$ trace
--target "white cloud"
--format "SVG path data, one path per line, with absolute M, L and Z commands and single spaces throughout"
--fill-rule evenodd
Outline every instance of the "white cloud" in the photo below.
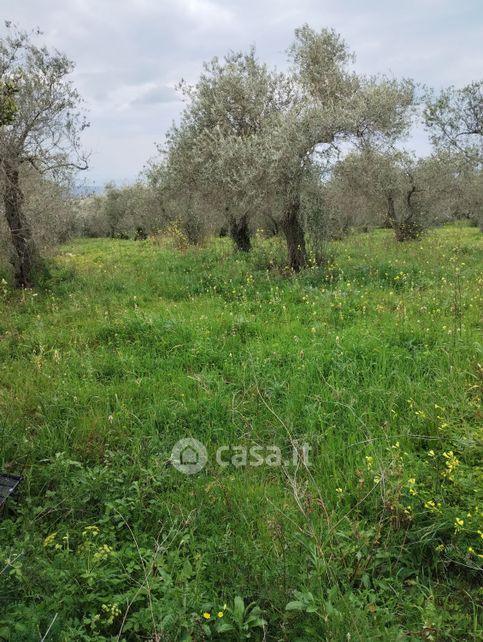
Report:
M 198 25 L 200 30 L 215 30 L 219 28 L 225 28 L 233 26 L 235 21 L 235 17 L 234 13 L 223 7 L 208 0 L 188 0 L 184 2 L 180 2 L 180 6 L 185 8 L 187 15 Z

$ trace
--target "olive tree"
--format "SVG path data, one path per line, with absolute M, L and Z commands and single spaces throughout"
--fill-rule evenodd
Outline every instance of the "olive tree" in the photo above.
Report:
M 282 76 L 272 71 L 258 61 L 253 48 L 248 53 L 232 52 L 222 59 L 216 58 L 204 65 L 203 72 L 194 87 L 181 82 L 180 88 L 187 103 L 180 125 L 172 128 L 168 134 L 165 150 L 167 156 L 166 171 L 167 183 L 176 200 L 181 200 L 191 219 L 196 218 L 200 210 L 208 210 L 218 225 L 226 225 L 238 250 L 249 251 L 251 244 L 250 238 L 255 217 L 262 207 L 259 196 L 263 195 L 257 188 L 257 174 L 253 171 L 258 151 L 253 143 L 256 136 L 282 107 L 288 96 L 282 90 Z M 242 174 L 245 180 L 239 180 Z
M 23 197 L 22 208 L 25 219 L 31 231 L 33 242 L 40 255 L 45 256 L 55 245 L 66 241 L 79 233 L 76 199 L 72 195 L 73 191 L 70 182 L 53 181 L 38 172 L 29 165 L 23 165 L 20 171 L 20 177 Z M 0 203 L 0 257 L 15 261 L 14 247 L 11 242 L 11 236 L 3 208 L 3 203 Z
M 437 149 L 460 153 L 471 163 L 483 164 L 483 80 L 470 83 L 461 89 L 449 88 L 444 90 L 437 96 L 429 94 L 424 114 L 424 118 L 430 134 L 432 142 Z
M 33 275 L 38 256 L 30 226 L 24 211 L 24 201 L 22 179 L 22 168 L 28 165 L 44 176 L 55 177 L 75 168 L 84 169 L 88 166 L 79 148 L 79 135 L 86 123 L 78 111 L 80 100 L 79 94 L 68 79 L 74 64 L 63 54 L 35 44 L 35 34 L 20 32 L 7 22 L 5 36 L 0 39 L 0 78 L 15 78 L 15 107 L 8 120 L 0 129 L 0 187 L 4 213 L 12 241 L 14 276 L 16 287 L 30 287 L 33 283 Z
M 126 200 L 123 196 L 123 190 L 119 188 L 113 183 L 108 183 L 105 188 L 105 192 L 102 198 L 100 199 L 101 211 L 106 221 L 110 238 L 128 238 L 128 229 L 132 226 L 128 210 Z
M 76 224 L 80 234 L 89 237 L 106 237 L 122 239 L 132 238 L 138 240 L 146 239 L 150 234 L 157 234 L 165 225 L 165 215 L 157 194 L 151 185 L 139 179 L 134 183 L 122 186 L 117 186 L 113 183 L 108 183 L 102 194 L 90 195 L 77 200 L 75 209 L 77 216 Z
M 414 98 L 413 82 L 359 77 L 349 68 L 354 57 L 341 37 L 333 31 L 324 29 L 317 33 L 306 25 L 296 31 L 294 43 L 289 51 L 293 69 L 284 77 L 283 88 L 284 101 L 248 140 L 241 140 L 245 150 L 251 144 L 252 151 L 248 172 L 240 171 L 230 176 L 231 182 L 236 181 L 238 193 L 249 193 L 254 184 L 260 199 L 262 194 L 271 201 L 273 214 L 286 240 L 290 267 L 296 272 L 306 265 L 307 259 L 303 192 L 318 170 L 321 175 L 334 160 L 334 152 L 345 146 L 363 141 L 376 145 L 390 146 L 407 131 L 410 123 Z M 329 229 L 328 225 L 320 220 L 323 229 Z
M 421 161 L 421 173 L 426 189 L 428 208 L 432 211 L 433 217 L 441 221 L 459 219 L 466 219 L 473 225 L 483 228 L 483 168 L 480 163 L 469 158 L 466 152 L 461 152 L 441 150 L 430 157 Z
M 351 229 L 367 230 L 371 227 L 380 226 L 385 217 L 381 215 L 381 208 L 375 208 L 370 204 L 366 195 L 350 177 L 350 172 L 345 170 L 342 161 L 338 161 L 333 168 L 329 178 L 323 185 L 323 208 L 324 216 L 331 228 L 331 236 L 336 239 L 340 239 L 347 235 Z
M 329 163 L 333 150 L 364 140 L 373 143 L 391 145 L 408 129 L 414 98 L 413 82 L 360 77 L 349 68 L 355 58 L 341 37 L 332 30 L 323 29 L 318 33 L 306 25 L 295 31 L 295 41 L 289 51 L 293 66 L 292 81 L 295 88 L 291 107 L 268 134 L 269 144 L 272 150 L 271 174 L 274 188 L 281 196 L 280 223 L 287 242 L 290 267 L 296 271 L 305 266 L 307 259 L 303 218 L 301 214 L 301 198 L 306 172 L 311 169 L 314 162 Z
M 348 155 L 334 167 L 332 179 L 327 188 L 329 193 L 334 190 L 337 196 L 345 195 L 335 203 L 335 208 L 357 207 L 359 212 L 350 211 L 354 221 L 357 217 L 366 224 L 378 225 L 393 228 L 397 241 L 403 241 L 417 238 L 422 230 L 420 193 L 421 189 L 416 177 L 416 160 L 402 152 L 380 152 L 370 148 L 366 148 Z
M 161 162 L 150 166 L 148 173 L 148 179 L 158 195 L 159 201 L 165 211 L 167 221 L 179 228 L 190 244 L 199 244 L 209 232 L 213 232 L 213 219 L 219 218 L 215 212 L 214 216 L 209 207 L 210 183 L 203 180 L 203 155 L 200 151 L 201 147 L 200 139 L 194 134 L 192 126 L 183 123 L 180 127 L 173 126 L 168 134 L 166 149 L 159 148 L 163 157 Z
M 428 96 L 424 116 L 425 122 L 430 134 L 431 140 L 437 152 L 436 156 L 444 166 L 449 168 L 449 176 L 444 191 L 447 195 L 446 204 L 450 206 L 454 216 L 467 218 L 483 230 L 483 204 L 482 200 L 483 180 L 483 80 L 470 83 L 461 89 L 450 88 L 443 90 L 436 98 L 433 93 Z
M 348 217 L 351 225 L 362 227 L 373 225 L 392 228 L 398 241 L 416 240 L 426 228 L 460 217 L 473 219 L 478 205 L 478 193 L 473 186 L 474 175 L 467 163 L 456 159 L 455 155 L 441 152 L 426 158 L 419 158 L 400 150 L 380 150 L 367 147 L 350 154 L 336 164 L 325 189 L 331 210 L 335 210 L 340 217 Z

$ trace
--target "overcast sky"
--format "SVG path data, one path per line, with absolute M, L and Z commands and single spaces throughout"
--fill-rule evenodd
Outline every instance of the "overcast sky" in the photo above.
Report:
M 93 152 L 87 181 L 101 185 L 111 179 L 121 182 L 135 178 L 148 158 L 155 153 L 155 141 L 160 142 L 172 121 L 178 118 L 182 105 L 173 88 L 180 78 L 195 82 L 203 61 L 232 49 L 245 49 L 255 43 L 260 58 L 281 68 L 285 67 L 285 52 L 292 39 L 294 29 L 306 22 L 315 28 L 332 27 L 342 34 L 356 54 L 358 70 L 367 73 L 389 73 L 399 77 L 406 76 L 438 88 L 452 84 L 460 86 L 483 76 L 483 0 L 21 0 L 0 0 L 3 20 L 14 20 L 22 29 L 41 28 L 46 44 L 63 51 L 76 62 L 75 83 L 86 101 L 91 128 L 84 135 L 85 147 Z M 420 133 L 411 142 L 422 153 L 428 149 Z

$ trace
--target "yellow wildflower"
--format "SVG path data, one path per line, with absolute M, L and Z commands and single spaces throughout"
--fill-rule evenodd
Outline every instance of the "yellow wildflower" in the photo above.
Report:
M 106 559 L 112 555 L 113 555 L 113 551 L 112 547 L 106 544 L 102 544 L 99 548 L 94 554 L 94 559 L 98 560 L 102 560 Z
M 416 479 L 415 478 L 411 478 L 408 480 L 408 484 L 409 490 L 410 495 L 415 496 L 417 495 L 417 491 L 415 487 L 416 483 Z
M 454 473 L 457 468 L 459 464 L 459 461 L 454 454 L 452 450 L 447 452 L 443 452 L 443 456 L 445 459 L 445 470 L 441 473 L 443 477 L 453 482 L 454 477 Z
M 430 511 L 433 512 L 437 512 L 438 510 L 438 509 L 435 502 L 433 500 L 429 500 L 424 503 L 424 507 Z
M 100 532 L 99 528 L 95 525 L 89 525 L 91 526 L 86 526 L 82 533 L 83 538 L 84 537 L 90 537 L 88 536 L 96 537 L 99 533 Z
M 57 531 L 54 532 L 50 534 L 44 539 L 43 546 L 47 548 L 52 546 L 54 543 L 57 535 Z

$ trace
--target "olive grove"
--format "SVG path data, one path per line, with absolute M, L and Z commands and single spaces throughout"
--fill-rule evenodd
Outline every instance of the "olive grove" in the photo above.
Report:
M 32 287 L 40 258 L 50 246 L 75 235 L 139 239 L 177 229 L 188 244 L 200 244 L 213 235 L 229 235 L 237 251 L 250 252 L 256 232 L 284 237 L 289 268 L 296 273 L 307 265 L 309 253 L 323 263 L 325 240 L 343 237 L 352 230 L 381 226 L 391 228 L 397 241 L 415 240 L 426 228 L 455 219 L 466 219 L 473 225 L 483 225 L 483 81 L 476 81 L 460 89 L 452 87 L 437 93 L 419 88 L 410 80 L 355 73 L 355 56 L 340 35 L 331 29 L 314 30 L 307 25 L 295 30 L 295 39 L 287 51 L 287 68 L 281 72 L 260 61 L 255 50 L 232 52 L 204 64 L 197 83 L 180 82 L 178 89 L 185 103 L 179 122 L 170 127 L 155 159 L 151 159 L 134 183 L 122 186 L 108 183 L 102 194 L 79 196 L 72 177 L 88 165 L 79 140 L 87 123 L 83 115 L 81 98 L 69 78 L 74 64 L 63 54 L 36 44 L 41 32 L 25 33 L 8 23 L 0 43 L 0 254 L 11 263 L 14 283 L 19 287 Z M 433 147 L 431 155 L 422 159 L 406 149 L 406 140 L 416 122 L 425 124 Z
M 194 203 L 201 203 L 227 225 L 238 249 L 250 250 L 250 232 L 268 218 L 282 233 L 286 240 L 290 267 L 297 272 L 307 263 L 305 218 L 303 208 L 303 193 L 308 177 L 324 171 L 343 146 L 364 143 L 371 145 L 392 145 L 409 130 L 414 102 L 414 86 L 410 80 L 397 81 L 385 78 L 367 78 L 356 74 L 351 67 L 354 56 L 339 35 L 329 30 L 314 31 L 306 25 L 296 31 L 295 40 L 289 51 L 290 71 L 286 73 L 271 71 L 256 59 L 255 52 L 230 54 L 222 63 L 217 58 L 205 67 L 204 72 L 194 87 L 182 86 L 187 104 L 180 124 L 170 131 L 164 152 L 168 181 L 174 182 L 192 207 Z

